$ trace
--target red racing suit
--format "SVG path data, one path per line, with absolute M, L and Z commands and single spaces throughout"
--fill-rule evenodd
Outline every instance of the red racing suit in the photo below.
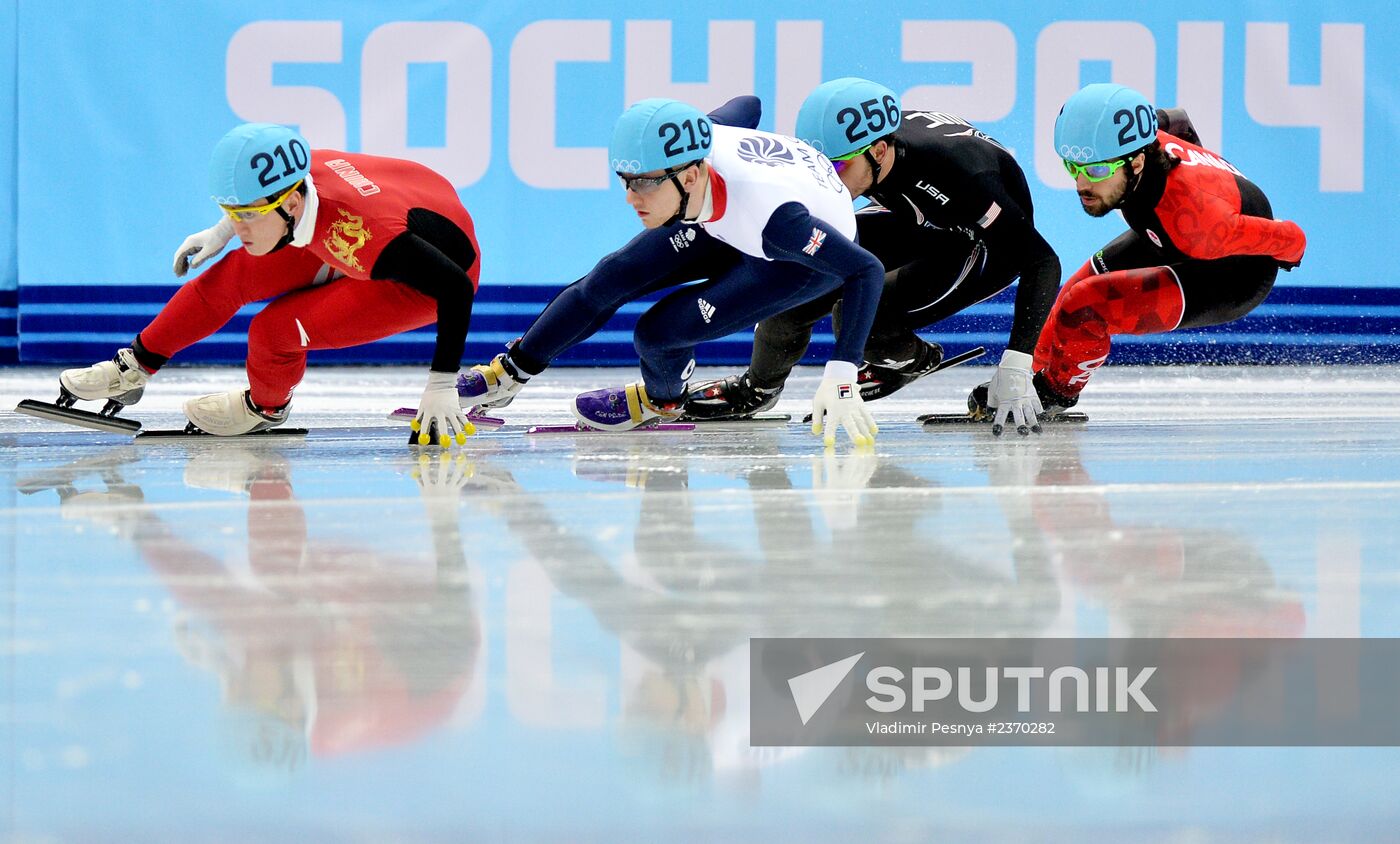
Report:
M 1159 132 L 1158 141 L 1168 156 L 1165 167 L 1156 165 L 1151 157 L 1120 208 L 1130 230 L 1111 242 L 1071 277 L 1061 289 L 1035 350 L 1035 365 L 1053 389 L 1068 398 L 1079 395 L 1092 373 L 1107 360 L 1111 335 L 1163 333 L 1182 327 L 1217 325 L 1238 319 L 1262 302 L 1272 288 L 1278 269 L 1298 266 L 1306 246 L 1305 234 L 1295 222 L 1274 220 L 1268 199 L 1255 184 L 1219 155 L 1165 132 Z
M 248 372 L 253 402 L 268 409 L 285 405 L 304 374 L 307 350 L 353 347 L 437 321 L 437 337 L 432 369 L 455 373 L 460 363 L 481 268 L 473 221 L 448 181 L 427 167 L 405 160 L 327 150 L 313 150 L 305 209 L 289 245 L 259 257 L 238 248 L 181 288 L 137 339 L 138 356 L 158 366 L 182 349 L 220 329 L 244 304 L 276 298 L 252 321 L 249 331 Z

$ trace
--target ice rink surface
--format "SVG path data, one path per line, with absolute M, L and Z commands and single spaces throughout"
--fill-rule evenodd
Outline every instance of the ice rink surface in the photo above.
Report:
M 986 427 L 919 428 L 916 414 L 963 409 L 967 390 L 992 370 L 968 367 L 933 376 L 872 407 L 881 428 L 874 454 L 828 452 L 800 425 L 819 371 L 800 370 L 778 408 L 795 414 L 793 425 L 667 434 L 524 436 L 524 423 L 566 421 L 573 393 L 635 379 L 635 371 L 554 369 L 537 379 L 505 413 L 511 426 L 473 438 L 459 457 L 418 456 L 384 412 L 417 401 L 420 369 L 312 368 L 294 403 L 292 423 L 313 429 L 305 441 L 180 439 L 146 444 L 6 413 L 0 419 L 0 840 L 19 842 L 444 842 L 1400 841 L 1400 748 L 768 749 L 748 746 L 749 636 L 950 636 L 1400 637 L 1400 383 L 1389 368 L 1111 368 L 1098 373 L 1081 404 L 1091 422 L 997 441 Z M 128 414 L 152 427 L 180 426 L 182 399 L 243 384 L 241 369 L 168 369 Z M 6 409 L 22 398 L 54 399 L 56 369 L 0 371 Z

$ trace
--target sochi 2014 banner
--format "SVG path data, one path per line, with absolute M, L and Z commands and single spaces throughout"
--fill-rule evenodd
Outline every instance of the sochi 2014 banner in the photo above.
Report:
M 14 124 L 0 141 L 0 178 L 12 169 L 13 201 L 0 209 L 0 271 L 18 292 L 18 355 L 23 361 L 89 361 L 129 341 L 173 291 L 170 256 L 185 235 L 218 219 L 206 187 L 206 165 L 213 142 L 238 121 L 274 121 L 298 126 L 314 146 L 413 158 L 448 176 L 475 218 L 483 252 L 482 287 L 468 354 L 483 358 L 520 333 L 557 288 L 574 280 L 638 230 L 604 153 L 612 123 L 627 104 L 648 96 L 673 96 L 709 109 L 737 94 L 756 93 L 765 105 L 761 128 L 788 134 L 803 96 L 824 79 L 861 74 L 899 91 L 907 107 L 959 113 L 1012 149 L 1028 174 L 1038 223 L 1070 273 L 1124 228 L 1119 217 L 1086 218 L 1049 141 L 1055 116 L 1066 97 L 1084 83 L 1113 80 L 1137 87 L 1162 106 L 1185 106 L 1204 140 L 1265 189 L 1278 216 L 1296 220 L 1309 234 L 1308 256 L 1253 316 L 1223 328 L 1116 341 L 1115 361 L 1395 360 L 1400 357 L 1400 293 L 1389 246 L 1400 232 L 1392 210 L 1400 185 L 1393 151 L 1400 145 L 1400 31 L 1381 2 L 1105 3 L 917 2 L 858 8 L 825 0 L 800 3 L 612 4 L 428 2 L 145 2 L 12 0 L 0 30 L 16 47 L 0 73 L 0 121 Z M 927 332 L 944 343 L 1004 345 L 1012 301 L 1004 294 Z M 642 306 L 634 304 L 571 356 L 574 361 L 635 363 L 629 330 Z M 315 360 L 425 361 L 431 334 L 417 332 L 366 348 L 316 356 Z M 182 359 L 242 361 L 248 313 Z M 747 336 L 709 344 L 701 363 L 747 360 Z M 823 355 L 829 332 L 812 349 Z

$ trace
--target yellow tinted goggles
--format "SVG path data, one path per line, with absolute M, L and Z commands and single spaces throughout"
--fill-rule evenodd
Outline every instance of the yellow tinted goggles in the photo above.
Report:
M 219 205 L 234 222 L 247 222 L 265 216 L 281 206 L 292 193 L 302 184 L 304 180 L 299 180 L 273 201 L 264 205 L 252 206 L 237 206 Z

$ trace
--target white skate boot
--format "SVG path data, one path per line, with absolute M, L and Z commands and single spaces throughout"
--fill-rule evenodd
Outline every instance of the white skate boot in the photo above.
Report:
M 264 412 L 256 409 L 252 404 L 249 390 L 244 389 L 198 397 L 184 403 L 184 411 L 189 421 L 187 429 L 217 436 L 236 436 L 268 429 L 282 424 L 288 419 L 290 404 L 275 412 Z
M 77 400 L 95 400 L 108 399 L 122 406 L 134 404 L 139 400 L 151 375 L 137 363 L 133 349 L 129 347 L 119 350 L 111 361 L 104 361 L 88 367 L 64 370 L 59 376 L 61 393 L 58 403 L 60 407 L 69 407 Z

